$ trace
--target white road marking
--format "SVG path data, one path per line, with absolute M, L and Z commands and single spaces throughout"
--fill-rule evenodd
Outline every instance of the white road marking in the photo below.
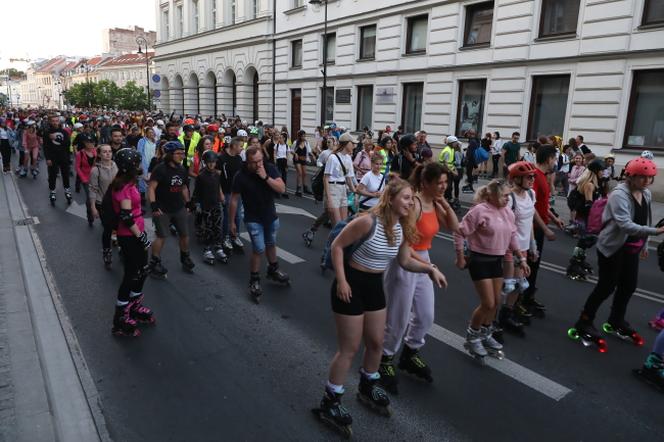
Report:
M 76 201 L 72 201 L 72 203 L 67 207 L 66 212 L 81 218 L 87 221 L 87 210 L 85 204 L 80 204 Z
M 282 259 L 291 264 L 296 264 L 300 263 L 305 262 L 305 260 L 287 251 L 277 247 L 277 256 Z M 250 238 L 249 233 L 245 232 L 240 234 L 241 238 L 249 242 L 250 242 Z
M 637 288 L 634 293 L 635 296 L 659 303 L 664 304 L 664 294 L 659 293 L 639 288 Z M 562 275 L 566 277 L 566 268 L 550 262 L 541 261 L 540 266 L 543 269 Z M 437 233 L 436 237 L 444 240 L 453 241 L 452 235 L 445 233 Z M 588 276 L 586 282 L 594 284 L 597 283 L 597 277 L 593 276 Z
M 304 209 L 284 204 L 277 203 L 275 204 L 277 213 L 280 214 L 301 215 L 312 219 L 316 219 L 318 217 Z
M 560 401 L 568 394 L 572 392 L 572 390 L 545 377 L 506 358 L 502 360 L 498 360 L 488 356 L 485 357 L 486 365 L 508 376 L 534 390 L 556 401 Z M 429 332 L 429 335 L 459 351 L 467 354 L 467 352 L 463 346 L 466 339 L 436 324 L 434 324 Z

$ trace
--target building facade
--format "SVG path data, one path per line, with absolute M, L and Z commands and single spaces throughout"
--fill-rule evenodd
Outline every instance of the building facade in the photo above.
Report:
M 258 116 L 265 121 L 272 121 L 272 92 L 274 84 L 274 123 L 312 132 L 322 118 L 355 131 L 367 126 L 376 129 L 400 125 L 407 131 L 426 129 L 431 142 L 440 144 L 444 135 L 462 135 L 471 128 L 478 132 L 499 131 L 505 138 L 515 131 L 529 141 L 544 133 L 568 138 L 582 133 L 588 145 L 602 155 L 619 148 L 621 152 L 664 148 L 664 3 L 657 0 L 524 0 L 466 1 L 328 0 L 328 39 L 324 38 L 324 7 L 299 0 L 276 0 L 276 14 L 272 14 L 270 2 L 184 0 L 180 2 L 157 0 L 160 41 L 156 48 L 157 71 L 168 79 L 168 96 L 160 103 L 165 109 L 188 113 L 210 114 L 213 108 L 209 100 L 203 110 L 201 98 L 210 94 L 201 90 L 215 86 L 216 114 L 229 113 L 231 100 L 242 118 L 250 120 L 253 100 L 259 103 Z M 249 65 L 258 71 L 258 100 L 244 75 L 237 76 L 234 84 L 225 72 L 241 73 Z M 327 100 L 323 110 L 322 70 L 324 46 L 327 51 Z M 256 2 L 258 6 L 256 18 L 247 18 L 246 8 Z M 209 20 L 213 6 L 215 20 Z M 273 60 L 272 37 L 276 46 Z M 212 30 L 203 26 L 214 22 Z
M 127 54 L 107 59 L 96 69 L 97 80 L 108 80 L 116 83 L 118 87 L 122 88 L 130 81 L 143 88 L 147 86 L 147 72 L 150 61 L 153 57 L 154 53 L 150 52 L 148 55 L 148 65 L 146 65 L 146 58 L 144 53 Z
M 115 56 L 136 52 L 138 48 L 136 37 L 142 37 L 146 39 L 150 47 L 156 42 L 156 31 L 145 31 L 142 27 L 134 26 L 128 29 L 118 28 L 103 29 L 102 33 L 103 53 Z

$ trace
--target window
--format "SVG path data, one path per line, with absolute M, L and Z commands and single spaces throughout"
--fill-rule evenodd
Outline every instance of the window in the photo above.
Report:
M 428 23 L 428 15 L 420 15 L 422 16 L 411 17 L 407 19 L 407 27 L 406 50 L 406 54 L 422 53 L 426 52 L 426 43 Z
M 293 0 L 293 8 L 296 8 L 304 6 L 304 0 Z
M 372 128 L 373 88 L 373 86 L 369 85 L 367 86 L 358 86 L 357 91 L 358 91 L 357 114 L 357 131 L 362 131 L 366 127 Z
M 466 17 L 464 39 L 464 46 L 484 45 L 489 44 L 491 39 L 494 4 L 493 0 L 489 2 L 470 5 L 466 7 Z
M 635 71 L 629 105 L 628 117 L 626 127 L 624 144 L 629 147 L 648 148 L 664 148 L 664 70 L 645 70 L 641 71 Z
M 176 31 L 177 33 L 177 37 L 182 37 L 183 29 L 183 7 L 181 4 L 176 7 L 176 15 L 177 27 Z
M 228 19 L 229 24 L 235 24 L 236 22 L 236 18 L 237 0 L 230 0 L 229 3 L 230 3 L 229 20 Z
M 258 15 L 258 0 L 250 0 L 249 18 L 251 19 L 255 19 Z
M 199 29 L 199 15 L 198 0 L 192 0 L 192 29 L 191 33 L 197 33 Z
M 579 0 L 543 0 L 540 21 L 539 37 L 556 36 L 570 34 L 575 34 L 577 29 L 578 16 L 579 10 Z
M 570 75 L 558 75 L 554 76 L 539 76 L 533 77 L 533 82 L 527 136 L 527 140 L 535 140 L 540 136 L 561 135 L 564 133 L 564 129 L 568 95 L 570 78 Z
M 471 129 L 480 135 L 483 125 L 483 118 L 486 84 L 486 80 L 465 80 L 459 82 L 459 90 L 456 125 L 456 136 L 461 137 L 465 137 L 465 133 Z
M 321 109 L 324 109 L 324 119 L 326 123 L 334 121 L 334 104 L 335 98 L 334 91 L 334 87 L 327 87 L 324 103 L 323 105 L 323 88 L 320 89 L 321 93 Z
M 217 0 L 210 0 L 211 11 L 210 15 L 211 21 L 210 25 L 210 29 L 214 29 L 216 28 L 217 18 Z
M 336 33 L 328 33 L 327 38 L 323 37 L 323 43 L 325 46 L 325 54 L 326 60 L 328 64 L 332 64 L 335 62 L 336 54 Z
M 423 83 L 407 83 L 403 85 L 402 119 L 401 118 L 405 133 L 413 133 L 421 129 L 421 116 L 423 104 Z
M 371 25 L 360 28 L 360 48 L 359 59 L 371 59 L 375 58 L 376 36 L 376 25 Z
M 168 40 L 170 31 L 169 20 L 169 10 L 167 9 L 163 9 L 162 12 L 162 19 L 163 31 L 162 40 Z
M 302 40 L 296 40 L 291 42 L 291 67 L 296 68 L 302 68 Z
M 664 25 L 664 2 L 660 0 L 645 0 L 644 11 L 642 23 L 643 25 L 647 25 L 660 24 Z

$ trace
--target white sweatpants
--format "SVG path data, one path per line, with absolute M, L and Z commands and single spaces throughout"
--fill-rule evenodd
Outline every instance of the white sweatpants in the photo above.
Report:
M 417 349 L 423 346 L 425 342 L 425 336 L 432 326 L 434 319 L 434 292 L 433 283 L 427 274 L 408 272 L 399 265 L 398 260 L 394 259 L 390 264 L 384 274 L 383 281 L 387 307 L 387 318 L 385 332 L 383 353 L 387 355 L 393 355 L 397 353 L 403 339 L 410 348 Z M 423 259 L 430 263 L 428 251 L 417 251 L 416 253 Z

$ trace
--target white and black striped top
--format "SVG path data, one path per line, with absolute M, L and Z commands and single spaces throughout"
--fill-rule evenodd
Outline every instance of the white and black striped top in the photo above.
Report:
M 403 234 L 401 225 L 397 222 L 394 227 L 396 239 L 395 245 L 390 245 L 387 239 L 382 221 L 378 219 L 373 235 L 357 248 L 352 256 L 352 260 L 368 269 L 378 271 L 384 271 L 392 259 L 396 257 L 403 239 Z

